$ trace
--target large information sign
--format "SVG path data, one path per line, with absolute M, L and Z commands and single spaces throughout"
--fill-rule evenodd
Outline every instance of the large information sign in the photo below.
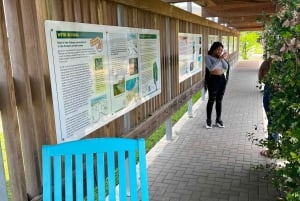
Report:
M 179 33 L 178 37 L 179 49 L 179 82 L 181 82 L 194 75 L 202 70 L 202 36 L 201 34 Z
M 55 119 L 57 139 L 58 143 L 74 140 L 81 138 L 116 118 L 133 109 L 147 100 L 161 93 L 160 45 L 159 31 L 155 30 L 88 24 L 53 21 L 45 21 L 45 27 L 49 64 Z
M 233 36 L 229 36 L 229 52 L 230 54 L 234 52 L 234 37 Z
M 208 35 L 208 50 L 209 50 L 213 43 L 219 41 L 219 36 L 217 35 Z
M 228 43 L 229 44 L 228 40 L 228 36 L 222 36 L 222 43 L 224 47 L 224 52 L 227 52 L 228 54 L 228 45 L 229 47 Z

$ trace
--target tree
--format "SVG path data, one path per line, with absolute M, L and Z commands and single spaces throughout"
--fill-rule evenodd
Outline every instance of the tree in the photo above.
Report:
M 248 59 L 249 52 L 254 49 L 258 44 L 259 46 L 258 40 L 260 37 L 260 32 L 241 32 L 240 37 L 240 46 L 241 54 L 243 59 Z

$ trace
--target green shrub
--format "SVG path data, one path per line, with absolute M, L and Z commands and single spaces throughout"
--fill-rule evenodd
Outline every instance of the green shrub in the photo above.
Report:
M 272 99 L 270 104 L 271 112 L 272 126 L 268 127 L 268 132 L 272 133 L 276 132 L 282 134 L 278 143 L 272 143 L 265 140 L 260 143 L 268 145 L 269 150 L 275 158 L 280 158 L 286 160 L 285 165 L 279 167 L 271 168 L 273 177 L 274 184 L 281 192 L 284 200 L 291 201 L 300 200 L 300 65 L 299 61 L 300 57 L 300 5 L 299 0 L 280 0 L 282 8 L 276 16 L 272 17 L 270 22 L 265 25 L 265 29 L 262 36 L 266 52 L 270 54 L 273 59 L 270 71 L 264 81 L 270 86 L 274 86 L 271 91 Z

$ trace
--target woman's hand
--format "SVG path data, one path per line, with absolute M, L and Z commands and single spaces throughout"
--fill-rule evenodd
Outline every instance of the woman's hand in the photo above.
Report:
M 218 58 L 221 59 L 226 59 L 228 57 L 228 53 L 226 52 L 225 52 Z

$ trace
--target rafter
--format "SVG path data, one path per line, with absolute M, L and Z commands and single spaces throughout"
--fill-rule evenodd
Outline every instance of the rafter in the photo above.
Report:
M 234 27 L 238 30 L 247 30 L 245 29 L 254 30 L 260 30 L 263 26 L 261 22 L 262 20 L 267 21 L 270 15 L 273 15 L 278 9 L 276 3 L 277 0 L 163 0 L 170 3 L 170 2 L 174 3 L 179 2 L 185 2 L 190 1 L 202 6 L 202 17 L 219 17 L 219 24 L 226 24 L 230 27 Z
M 194 2 L 199 5 L 203 7 L 217 6 L 216 5 L 216 3 L 212 0 L 195 0 Z
M 257 15 L 268 14 L 266 15 L 272 14 L 276 11 L 275 10 L 273 6 L 268 6 L 270 7 L 252 7 L 246 8 L 240 9 L 242 8 L 237 9 L 223 10 L 222 11 L 218 10 L 218 11 L 210 9 L 203 8 L 202 11 L 202 16 L 205 17 L 229 17 L 246 16 L 250 16 Z
M 233 17 L 219 17 L 219 22 L 222 23 L 235 23 L 250 22 L 254 21 L 269 20 L 269 17 L 268 16 L 256 15 L 251 15 L 253 16 L 249 16 Z
M 216 3 L 212 0 L 196 0 L 192 1 L 182 0 L 163 0 L 164 2 L 169 3 L 174 3 L 189 2 L 193 2 L 203 7 L 212 6 L 216 6 Z
M 216 11 L 229 10 L 236 9 L 234 10 L 240 9 L 255 8 L 263 8 L 267 7 L 268 8 L 270 7 L 274 9 L 275 11 L 275 6 L 273 3 L 269 3 L 261 2 L 263 3 L 258 3 L 250 2 L 252 3 L 244 4 L 246 3 L 240 4 L 235 3 L 229 4 L 218 5 L 212 6 L 206 6 L 205 9 L 213 10 Z

